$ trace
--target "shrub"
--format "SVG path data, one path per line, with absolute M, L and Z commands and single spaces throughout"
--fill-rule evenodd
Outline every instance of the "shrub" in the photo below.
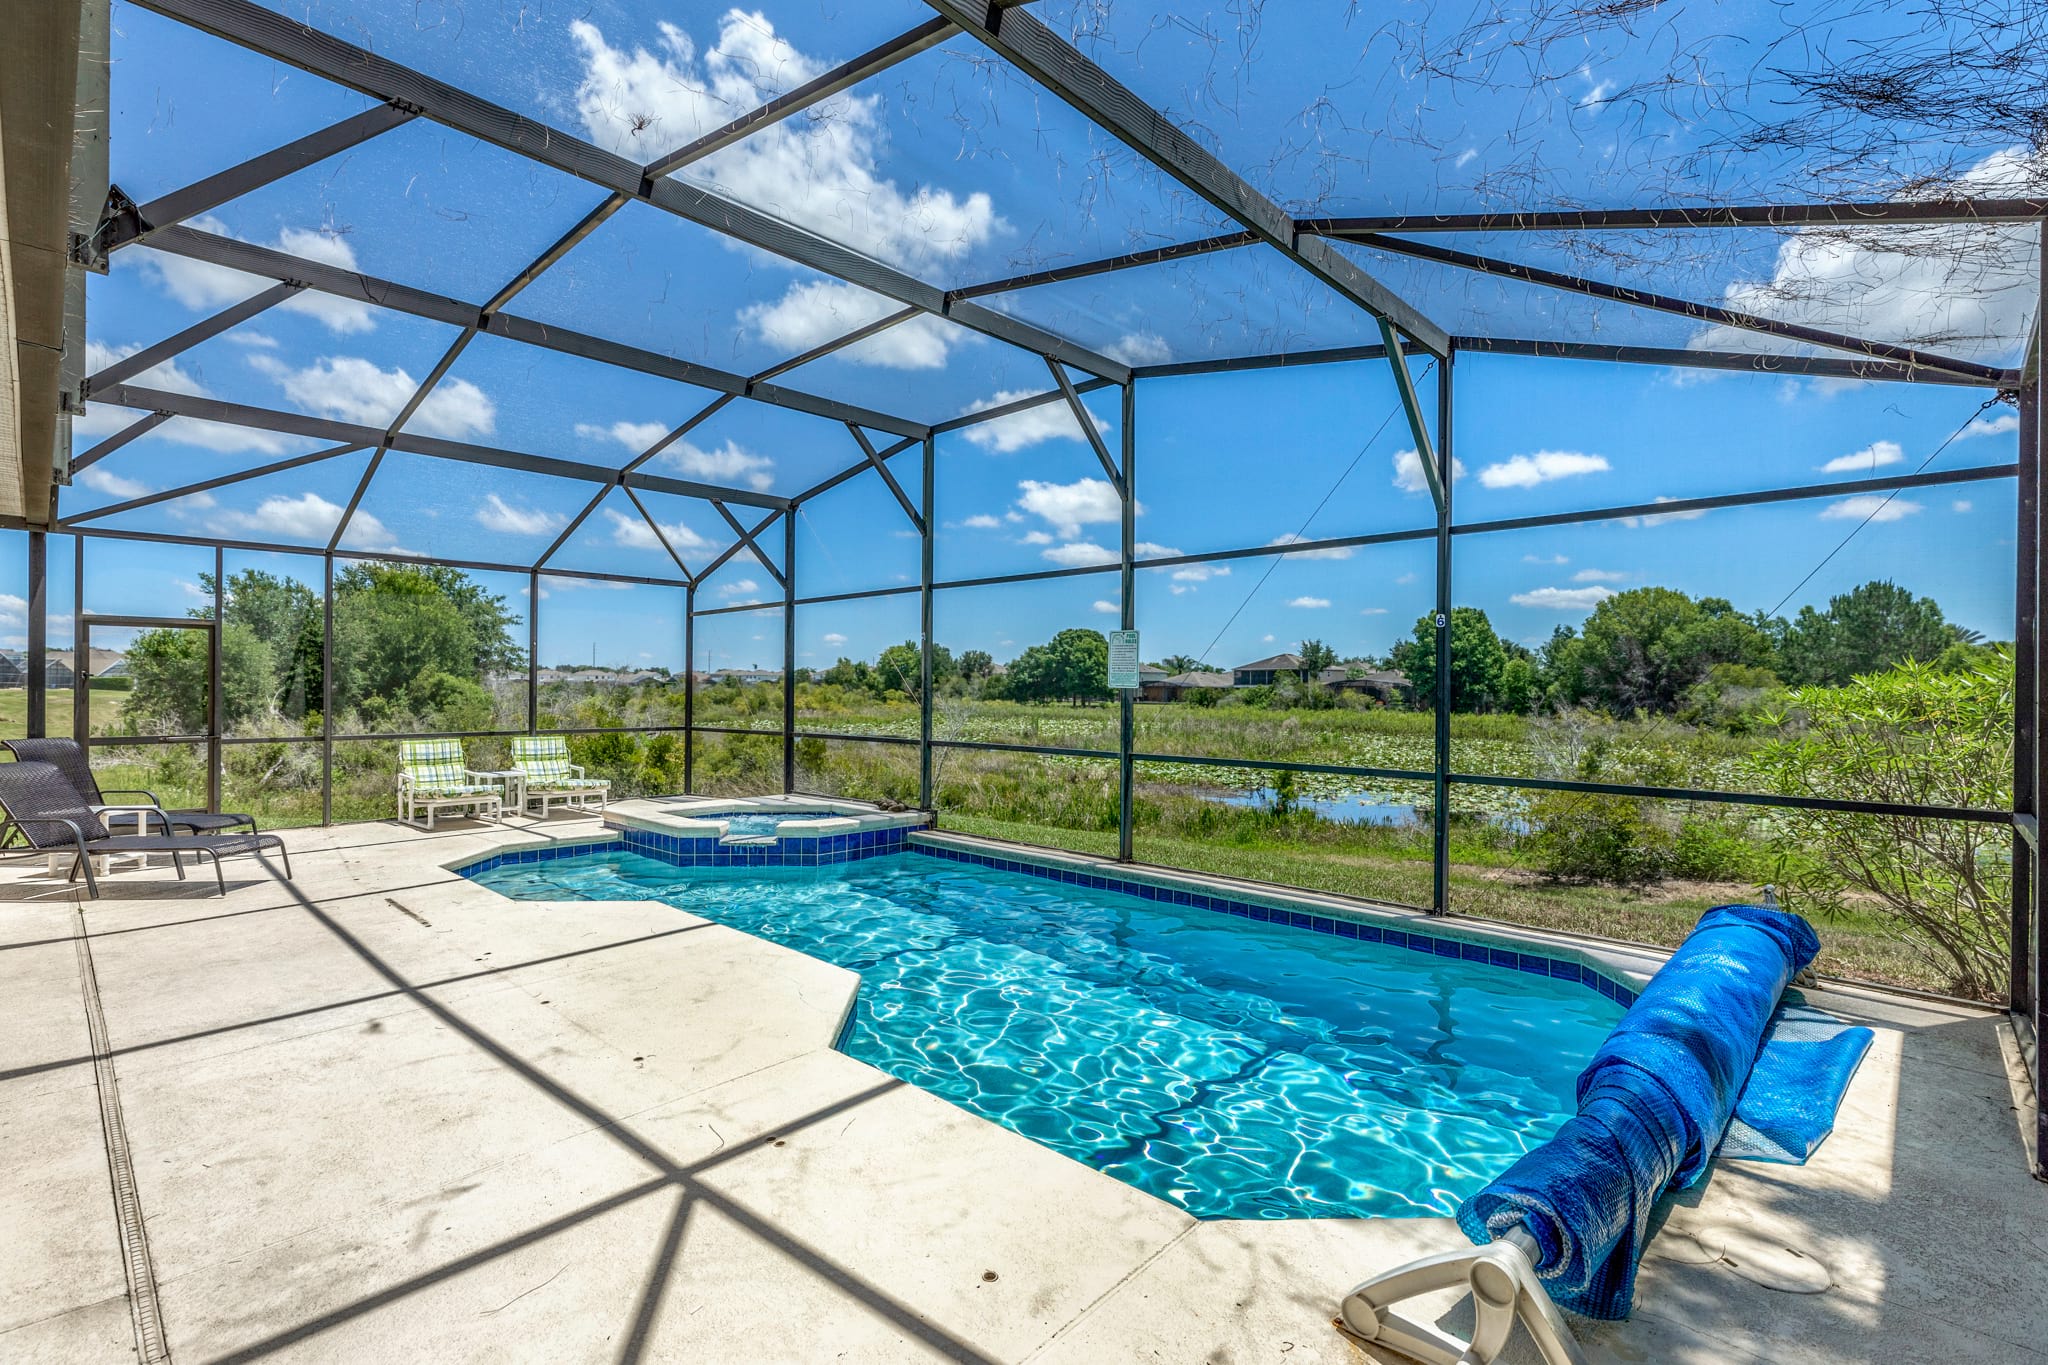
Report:
M 1636 885 L 1657 880 L 1669 871 L 1673 860 L 1673 835 L 1649 818 L 1644 802 L 1636 798 L 1584 792 L 1557 792 L 1544 794 L 1532 807 L 1529 843 L 1536 865 L 1552 880 Z
M 1753 770 L 1777 793 L 1917 805 L 2011 809 L 2014 665 L 2002 651 L 1990 666 L 1950 674 L 1912 661 L 1842 686 L 1802 688 L 1790 699 L 1805 715 L 1805 733 L 1764 743 L 1749 759 Z M 1791 902 L 1824 914 L 1878 906 L 1891 933 L 1947 979 L 1958 994 L 1987 999 L 2003 998 L 2008 981 L 2011 890 L 2010 833 L 2004 826 L 1949 820 L 1798 809 L 1784 811 L 1774 822 L 1778 874 Z

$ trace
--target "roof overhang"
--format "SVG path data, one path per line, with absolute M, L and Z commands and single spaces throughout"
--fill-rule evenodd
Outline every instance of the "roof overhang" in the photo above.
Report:
M 92 232 L 106 193 L 107 0 L 45 0 L 10 12 L 8 43 L 0 47 L 0 253 L 0 471 L 0 518 L 11 524 L 46 527 L 51 517 L 53 477 L 69 457 L 70 423 L 84 369 L 84 271 L 70 262 L 71 234 Z

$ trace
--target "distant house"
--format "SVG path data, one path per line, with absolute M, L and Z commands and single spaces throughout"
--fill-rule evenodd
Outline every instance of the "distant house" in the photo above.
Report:
M 0 689 L 25 687 L 27 674 L 25 660 L 21 651 L 10 649 L 0 649 Z
M 1405 674 L 1395 671 L 1339 666 L 1321 670 L 1317 679 L 1320 685 L 1333 692 L 1351 692 L 1369 695 L 1386 704 L 1410 704 L 1414 698 L 1414 689 Z
M 567 669 L 543 668 L 536 671 L 535 680 L 539 683 L 568 683 L 601 686 L 631 686 L 653 681 L 665 681 L 667 676 L 655 670 L 632 670 L 592 667 Z M 506 674 L 504 681 L 523 681 L 523 674 Z
M 726 682 L 735 682 L 746 685 L 781 682 L 783 677 L 782 669 L 730 669 L 712 671 L 699 675 L 701 682 L 707 685 L 714 685 Z
M 1229 690 L 1233 685 L 1232 674 L 1213 671 L 1191 671 L 1166 677 L 1155 684 L 1148 684 L 1143 690 L 1141 699 L 1147 701 L 1171 702 L 1180 701 L 1189 692 L 1208 691 L 1221 692 Z
M 1238 666 L 1233 670 L 1232 685 L 1238 687 L 1269 686 L 1281 681 L 1302 679 L 1304 662 L 1298 654 L 1282 653 Z
M 45 688 L 52 690 L 67 690 L 75 685 L 75 672 L 67 656 L 61 656 L 53 653 L 47 656 L 46 663 Z

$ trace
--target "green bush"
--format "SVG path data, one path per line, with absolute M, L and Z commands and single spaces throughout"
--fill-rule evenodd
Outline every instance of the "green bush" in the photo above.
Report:
M 1644 802 L 1637 798 L 1582 792 L 1547 793 L 1535 802 L 1530 817 L 1533 829 L 1528 841 L 1536 866 L 1551 880 L 1636 885 L 1656 881 L 1669 873 L 1674 861 L 1673 834 L 1650 819 Z

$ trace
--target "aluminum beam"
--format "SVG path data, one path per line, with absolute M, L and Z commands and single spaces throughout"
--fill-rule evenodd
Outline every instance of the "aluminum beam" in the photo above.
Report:
M 1751 227 L 1862 226 L 1975 223 L 2030 220 L 2048 216 L 2048 199 L 2004 199 L 1741 206 L 1683 206 L 1605 210 L 1572 210 L 1368 217 L 1332 217 L 1301 220 L 1302 230 L 1335 237 L 1355 237 L 1387 232 L 1422 232 L 1559 231 Z
M 750 548 L 757 562 L 788 592 L 794 588 L 788 580 L 786 558 L 784 568 L 779 569 L 769 561 L 757 541 L 758 535 L 767 528 L 768 522 L 752 531 L 747 530 L 721 501 L 713 500 L 713 506 L 739 539 L 717 562 L 722 563 L 743 548 Z M 793 529 L 785 537 L 793 536 Z
M 116 432 L 70 461 L 69 473 L 73 476 L 110 455 L 124 446 L 146 434 L 170 419 L 171 414 L 163 411 L 154 411 Z
M 85 522 L 244 482 L 356 452 L 363 447 L 346 444 L 274 462 L 231 474 L 171 488 L 92 509 L 59 521 L 53 529 L 70 531 Z
M 920 537 L 925 533 L 925 521 L 896 478 L 888 469 L 885 460 L 865 434 L 859 427 L 849 424 L 848 429 L 863 452 L 868 462 L 886 484 Z
M 790 504 L 788 497 L 695 482 L 401 432 L 388 442 L 388 448 L 436 458 L 560 477 L 584 482 L 624 486 L 694 498 L 720 500 L 779 510 Z M 118 385 L 105 400 L 162 414 L 191 417 L 359 446 L 385 446 L 387 434 L 381 429 L 300 414 L 286 413 L 215 399 Z
M 1983 388 L 1985 380 L 1888 361 L 1839 357 L 1727 352 L 1523 339 L 1461 336 L 1454 338 L 1455 350 L 1532 357 L 1768 373 L 1772 374 L 1933 384 Z M 2018 381 L 2015 372 L 2003 372 L 1995 387 L 2005 387 Z M 1139 370 L 1140 377 L 1147 377 L 1152 371 Z
M 1393 325 L 1382 317 L 1379 324 L 1386 356 L 1396 385 L 1397 391 L 1433 501 L 1440 511 L 1448 507 L 1449 465 L 1441 475 L 1437 467 L 1436 455 L 1427 421 L 1422 411 L 1408 363 Z M 1443 360 L 1448 364 L 1448 349 Z
M 1071 379 L 1060 365 L 1048 358 L 1046 362 L 1061 395 L 1102 467 L 1112 487 L 1118 491 L 1120 497 L 1125 496 L 1125 480 L 1108 450 L 1092 414 L 1076 390 Z
M 1092 277 L 1114 272 L 1174 261 L 1255 244 L 1261 240 L 1256 233 L 1246 230 L 1187 242 L 1148 248 L 1114 257 L 1060 266 L 956 289 L 948 295 L 955 299 L 971 299 Z
M 1438 357 L 1448 352 L 1448 333 L 1319 237 L 1301 234 L 1292 217 L 1148 104 L 1027 11 L 978 0 L 926 0 L 935 9 L 1032 77 L 1036 82 L 1339 293 L 1377 317 L 1386 319 Z
M 1615 301 L 1648 310 L 1671 313 L 1700 321 L 1836 349 L 1993 383 L 2000 381 L 2004 372 L 1996 368 L 1889 343 L 1872 341 L 1720 307 L 1588 279 L 1542 268 L 1386 236 L 1356 238 L 1361 245 L 1476 272 L 1516 279 L 1546 287 Z
M 102 225 L 97 246 L 106 253 L 147 240 L 156 232 L 191 218 L 351 148 L 412 120 L 416 113 L 386 102 L 370 109 L 115 216 Z
M 627 195 L 748 244 L 1037 353 L 1055 355 L 1082 369 L 1123 382 L 1129 367 L 1008 317 L 965 302 L 948 308 L 943 291 L 892 267 L 765 213 L 672 178 L 649 179 L 637 163 L 245 0 L 138 0 L 146 8 L 368 96 L 419 110 L 426 118 L 612 191 Z
M 118 385 L 299 293 L 301 287 L 295 284 L 281 283 L 230 306 L 164 340 L 121 359 L 87 378 L 83 386 L 84 397 L 90 398 L 92 388 Z
M 403 284 L 298 258 L 269 248 L 183 227 L 164 230 L 150 244 L 156 249 L 275 280 L 298 283 L 324 293 L 461 328 L 476 327 L 497 336 L 714 391 L 747 397 L 838 421 L 851 420 L 901 436 L 922 436 L 925 424 L 780 387 L 752 383 L 748 377 L 539 322 Z

